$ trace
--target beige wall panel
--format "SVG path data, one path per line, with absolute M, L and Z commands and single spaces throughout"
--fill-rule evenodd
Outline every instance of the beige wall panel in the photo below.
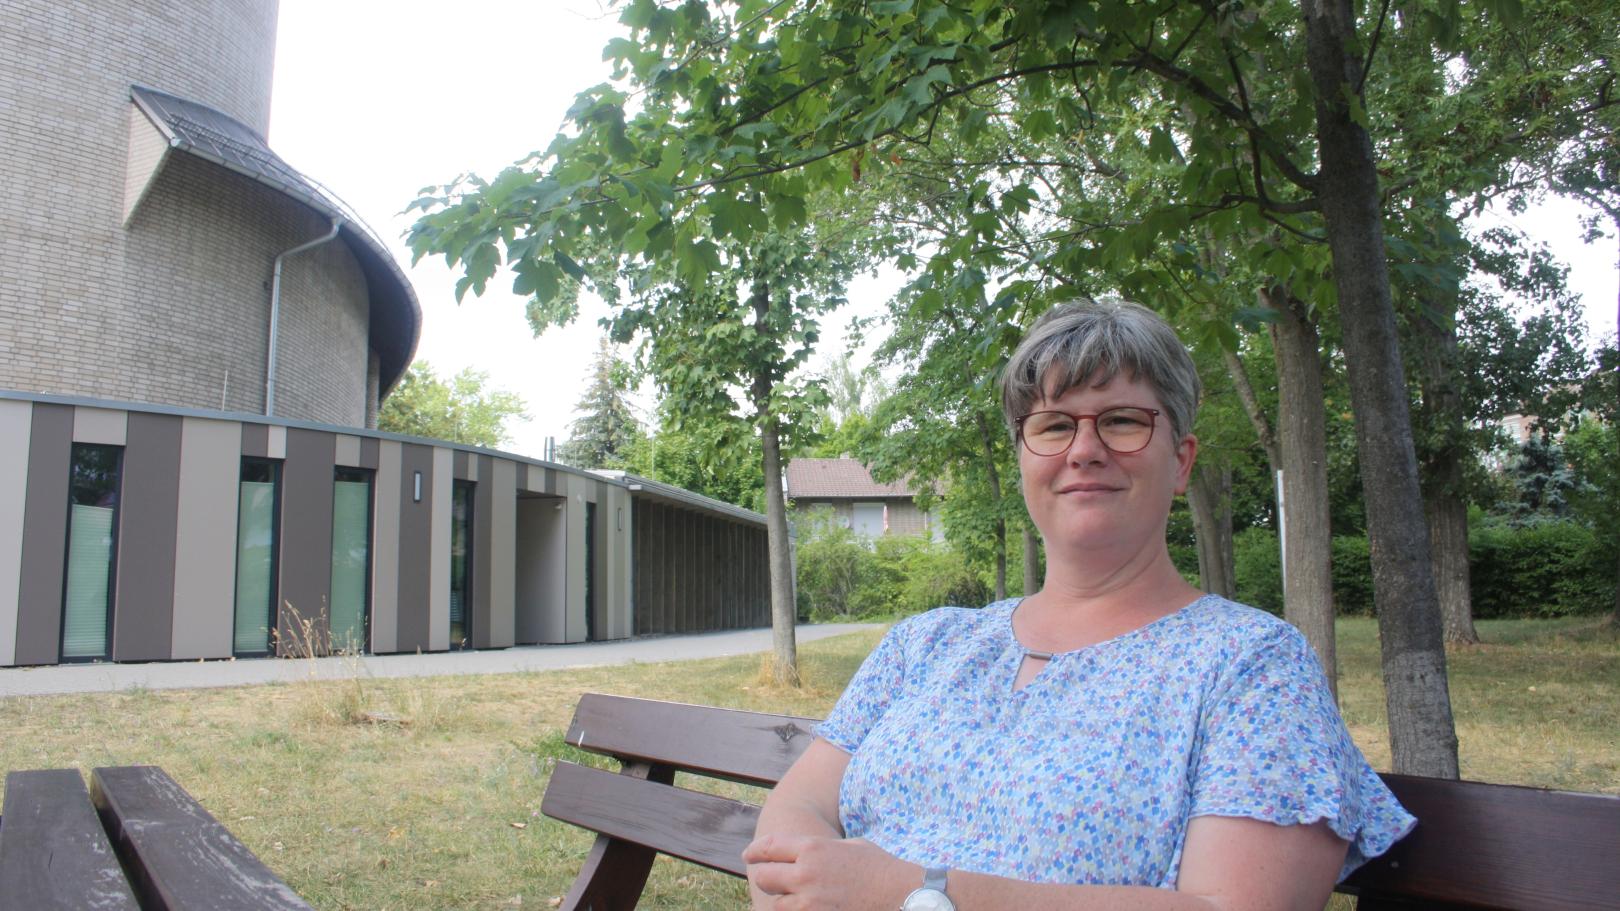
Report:
M 449 650 L 450 597 L 450 562 L 453 466 L 453 450 L 435 447 L 433 451 L 431 555 L 430 560 L 429 647 L 432 651 Z
M 564 642 L 564 609 L 568 588 L 566 566 L 566 501 L 560 498 L 525 498 L 516 502 L 517 534 L 515 600 L 515 642 L 523 644 Z
M 175 659 L 230 658 L 232 648 L 239 472 L 241 453 L 241 425 L 235 422 L 186 417 L 182 423 L 179 490 L 175 555 L 174 618 L 171 633 L 171 657 Z
M 74 421 L 73 442 L 120 446 L 126 445 L 127 433 L 127 411 L 79 406 L 74 408 Z
M 382 653 L 397 651 L 399 572 L 399 534 L 401 486 L 401 443 L 382 439 L 379 448 L 374 490 L 375 502 L 373 548 L 371 647 L 373 652 Z
M 279 425 L 268 425 L 267 430 L 267 457 L 273 459 L 286 459 L 287 427 Z
M 559 473 L 558 488 L 567 492 L 565 511 L 565 550 L 566 596 L 563 608 L 563 642 L 585 641 L 587 630 L 585 615 L 586 605 L 585 600 L 586 546 L 585 525 L 586 499 L 583 493 L 576 492 L 575 476 Z
M 495 458 L 491 463 L 489 482 L 491 486 L 490 587 L 488 643 L 490 647 L 507 647 L 514 644 L 515 624 L 516 538 L 517 533 L 516 500 L 517 475 L 521 466 L 505 459 Z
M 32 414 L 32 404 L 25 402 L 0 400 L 0 666 L 14 665 L 20 588 L 25 504 Z
M 361 467 L 361 442 L 359 437 L 347 434 L 337 434 L 335 440 L 335 465 L 349 467 Z

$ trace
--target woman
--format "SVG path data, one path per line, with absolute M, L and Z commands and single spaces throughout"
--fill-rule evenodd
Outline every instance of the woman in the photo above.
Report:
M 1038 320 L 1003 372 L 1003 408 L 1018 445 L 1025 504 L 1046 545 L 1047 575 L 1039 593 L 974 610 L 940 608 L 898 624 L 869 656 L 812 743 L 768 798 L 745 858 L 756 908 L 934 909 L 1321 909 L 1336 880 L 1407 833 L 1414 824 L 1351 743 L 1314 656 L 1297 630 L 1269 615 L 1201 592 L 1184 581 L 1169 558 L 1164 532 L 1173 498 L 1185 489 L 1198 448 L 1191 430 L 1200 387 L 1192 360 L 1163 319 L 1136 304 L 1087 302 L 1054 309 Z

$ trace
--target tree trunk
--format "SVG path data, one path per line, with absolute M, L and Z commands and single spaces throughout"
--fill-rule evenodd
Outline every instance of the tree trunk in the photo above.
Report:
M 1041 553 L 1039 536 L 1032 524 L 1026 523 L 1023 528 L 1023 594 L 1027 597 L 1034 594 L 1040 589 L 1042 577 L 1040 570 Z
M 996 541 L 995 552 L 995 601 L 1007 598 L 1007 540 L 1006 523 L 1003 513 L 1003 493 L 995 460 L 993 432 L 983 412 L 975 412 L 976 425 L 980 433 L 986 471 L 996 512 L 994 528 Z
M 798 687 L 801 681 L 797 664 L 795 631 L 796 611 L 793 594 L 793 579 L 777 420 L 770 408 L 774 382 L 768 368 L 761 368 L 754 376 L 751 390 L 761 435 L 766 512 L 773 651 L 772 674 L 776 684 Z M 770 305 L 768 285 L 762 277 L 755 277 L 751 297 L 758 330 L 766 333 Z
M 1467 514 L 1462 467 L 1468 453 L 1461 403 L 1452 380 L 1456 366 L 1457 338 L 1454 324 L 1459 300 L 1454 293 L 1428 299 L 1436 318 L 1421 315 L 1413 321 L 1420 348 L 1415 358 L 1422 397 L 1420 423 L 1437 442 L 1426 447 L 1420 467 L 1426 520 L 1433 548 L 1431 558 L 1443 622 L 1443 637 L 1446 644 L 1476 644 L 1479 640 L 1472 618 Z
M 1284 617 L 1302 631 L 1316 653 L 1336 699 L 1337 674 L 1332 581 L 1331 519 L 1326 464 L 1325 405 L 1319 336 L 1302 303 L 1284 288 L 1261 291 L 1261 298 L 1279 315 L 1270 329 L 1277 366 L 1278 393 L 1278 450 L 1282 475 L 1283 527 L 1286 531 L 1284 550 Z
M 1439 606 L 1429 556 L 1429 540 L 1421 504 L 1404 374 L 1400 358 L 1385 255 L 1375 154 L 1369 135 L 1357 121 L 1349 102 L 1361 76 L 1350 0 L 1301 0 L 1307 43 L 1307 65 L 1314 88 L 1320 163 L 1317 188 L 1324 216 L 1338 295 L 1368 524 L 1393 767 L 1396 773 L 1455 779 L 1458 775 L 1457 743 L 1448 690 Z
M 1231 501 L 1232 470 L 1229 466 L 1214 467 L 1200 462 L 1195 468 L 1187 492 L 1187 498 L 1193 521 L 1199 562 L 1200 586 L 1206 591 L 1231 600 L 1236 597 Z

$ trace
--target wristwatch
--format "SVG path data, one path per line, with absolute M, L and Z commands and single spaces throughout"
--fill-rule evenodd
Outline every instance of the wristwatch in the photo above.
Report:
M 899 911 L 955 911 L 955 906 L 946 893 L 947 869 L 942 867 L 925 868 L 923 885 L 909 894 L 902 903 Z

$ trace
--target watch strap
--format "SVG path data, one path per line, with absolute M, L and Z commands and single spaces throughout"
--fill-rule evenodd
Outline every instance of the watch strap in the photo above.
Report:
M 943 893 L 947 892 L 946 888 L 948 868 L 942 867 L 926 867 L 924 871 L 923 888 L 930 889 Z

